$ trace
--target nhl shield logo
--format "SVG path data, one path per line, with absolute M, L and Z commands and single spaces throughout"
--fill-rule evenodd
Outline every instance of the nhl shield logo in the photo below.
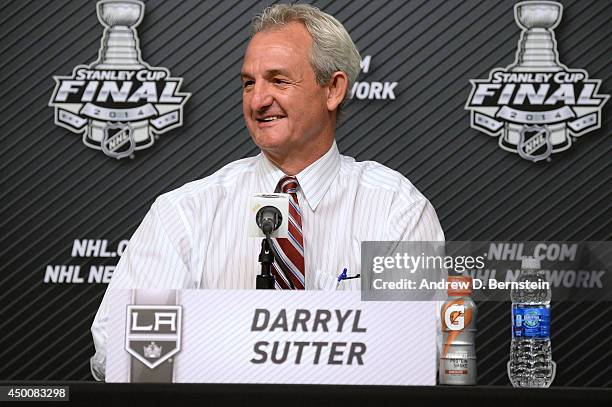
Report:
M 182 306 L 128 305 L 127 310 L 126 337 L 125 350 L 132 355 L 150 369 L 154 369 L 180 351 L 181 340 Z
M 75 133 L 83 135 L 83 143 L 90 148 L 101 150 L 108 156 L 118 159 L 135 156 L 133 152 L 151 147 L 158 135 L 183 125 L 183 106 L 191 94 L 179 91 L 183 78 L 173 78 L 165 67 L 152 67 L 142 60 L 136 27 L 141 23 L 144 13 L 144 3 L 137 0 L 102 0 L 97 3 L 97 16 L 104 29 L 98 60 L 88 65 L 77 65 L 70 76 L 54 76 L 56 84 L 49 106 L 54 107 L 55 123 Z
M 548 158 L 552 151 L 552 145 L 550 137 L 551 133 L 546 127 L 535 125 L 531 126 L 525 125 L 520 132 L 519 142 L 517 146 L 517 152 L 522 158 L 536 162 Z
M 471 127 L 491 136 L 498 137 L 500 147 L 532 162 L 548 160 L 551 155 L 568 149 L 577 138 L 601 127 L 601 109 L 610 96 L 597 93 L 602 81 L 590 78 L 584 69 L 570 69 L 560 62 L 554 30 L 561 20 L 563 8 L 561 4 L 553 1 L 526 1 L 515 4 L 514 13 L 516 22 L 522 30 L 514 63 L 505 68 L 496 68 L 491 71 L 488 79 L 471 80 L 472 90 L 465 108 L 470 111 Z
M 114 124 L 110 123 L 103 129 L 103 136 L 101 144 L 101 149 L 107 156 L 116 158 L 118 159 L 131 156 L 133 153 L 136 145 L 133 134 L 133 128 L 127 123 L 116 123 Z

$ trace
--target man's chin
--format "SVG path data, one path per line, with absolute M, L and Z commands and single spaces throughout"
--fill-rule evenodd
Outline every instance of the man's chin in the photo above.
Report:
M 252 138 L 255 143 L 258 147 L 264 151 L 271 151 L 269 152 L 282 151 L 287 143 L 287 138 L 285 134 L 281 134 L 270 132 L 265 132 L 263 135 L 262 132 L 256 132 Z

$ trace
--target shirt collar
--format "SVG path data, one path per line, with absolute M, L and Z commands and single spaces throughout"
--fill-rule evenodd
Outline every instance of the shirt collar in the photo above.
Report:
M 299 185 L 310 208 L 314 211 L 339 173 L 340 165 L 340 156 L 335 139 L 332 146 L 323 156 L 296 175 Z M 257 171 L 263 187 L 265 191 L 274 191 L 278 181 L 286 175 L 268 159 L 263 153 L 260 153 L 258 162 Z

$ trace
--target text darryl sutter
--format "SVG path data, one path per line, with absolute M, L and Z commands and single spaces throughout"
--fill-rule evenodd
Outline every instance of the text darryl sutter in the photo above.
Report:
M 273 341 L 260 340 L 254 344 L 254 357 L 249 361 L 254 364 L 294 364 L 363 365 L 367 346 L 362 342 L 316 341 L 293 340 Z M 268 309 L 255 309 L 251 326 L 251 332 L 315 333 L 329 332 L 333 335 L 345 333 L 364 334 L 367 328 L 360 326 L 360 321 L 362 310 L 333 310 L 319 309 L 315 311 L 304 309 L 297 309 L 293 311 L 281 310 L 273 315 Z M 303 339 L 305 334 L 295 335 Z

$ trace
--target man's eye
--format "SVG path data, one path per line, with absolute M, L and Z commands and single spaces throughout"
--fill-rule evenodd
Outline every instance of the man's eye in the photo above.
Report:
M 247 88 L 253 86 L 254 82 L 252 81 L 244 81 L 243 84 L 243 88 Z
M 276 80 L 275 78 L 273 82 L 276 84 L 287 84 L 288 82 L 284 80 L 280 79 L 277 78 Z

